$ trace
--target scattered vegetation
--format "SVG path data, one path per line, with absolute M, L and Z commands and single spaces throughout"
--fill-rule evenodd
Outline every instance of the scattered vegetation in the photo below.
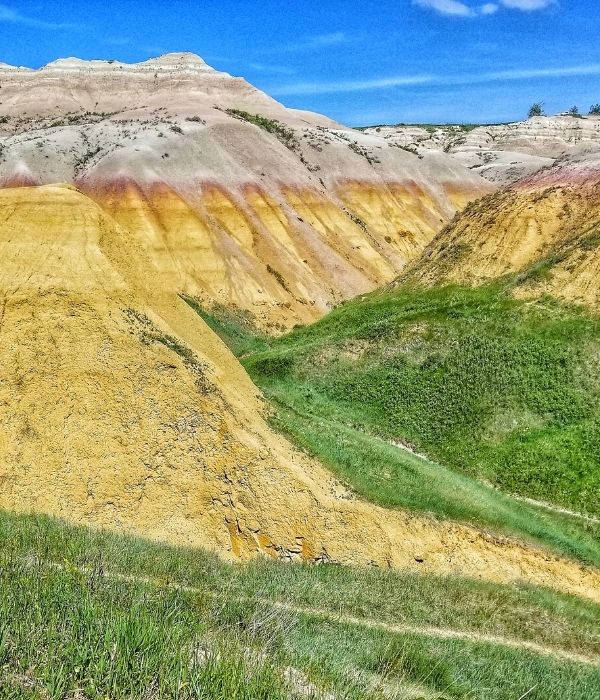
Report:
M 545 115 L 543 106 L 543 102 L 535 102 L 529 109 L 528 114 L 528 118 L 543 116 Z
M 267 268 L 267 272 L 273 276 L 281 287 L 286 291 L 291 294 L 292 293 L 283 275 L 269 264 L 265 267 Z
M 93 148 L 88 143 L 87 150 L 76 158 L 74 162 L 74 170 L 76 174 L 78 174 L 85 169 L 92 159 L 99 154 L 102 150 L 100 146 Z M 40 143 L 39 146 L 40 148 L 44 145 Z
M 581 116 L 578 106 L 571 106 L 573 107 L 569 108 L 567 113 L 572 117 L 581 118 L 582 114 Z
M 590 106 L 589 113 L 591 115 L 600 115 L 600 103 L 595 103 Z
M 407 152 L 422 158 L 419 153 L 417 148 L 415 144 L 410 144 L 406 145 L 395 142 L 388 143 L 389 146 L 401 149 Z
M 450 130 L 455 131 L 461 131 L 467 133 L 483 125 L 481 124 L 464 123 L 458 124 L 452 124 L 446 123 L 442 124 L 422 123 L 401 123 L 403 122 L 392 125 L 381 124 L 369 126 L 353 127 L 359 131 L 364 131 L 370 129 L 374 129 L 378 132 L 383 128 L 392 126 L 397 128 L 400 127 L 413 127 L 422 128 L 430 134 L 434 134 L 438 130 L 446 131 Z
M 334 565 L 287 565 L 267 560 L 233 566 L 199 550 L 169 547 L 127 537 L 73 527 L 45 517 L 0 514 L 0 696 L 7 699 L 96 700 L 274 700 L 292 698 L 367 700 L 418 698 L 487 700 L 492 687 L 494 700 L 514 700 L 526 693 L 534 700 L 593 697 L 599 681 L 598 666 L 552 657 L 554 650 L 593 656 L 597 651 L 598 605 L 536 588 L 492 585 L 469 580 L 372 569 L 351 569 Z M 517 646 L 532 641 L 549 649 L 545 656 Z M 478 635 L 501 637 L 517 647 L 490 641 Z M 463 638 L 444 639 L 444 630 L 456 630 Z
M 138 335 L 142 343 L 149 346 L 158 343 L 177 355 L 182 361 L 187 370 L 194 375 L 197 389 L 204 394 L 212 393 L 215 389 L 207 374 L 207 366 L 199 360 L 194 352 L 177 338 L 165 333 L 153 323 L 151 319 L 144 314 L 134 309 L 129 308 L 124 310 L 124 314 L 131 326 L 134 333 Z
M 256 114 L 251 114 L 242 110 L 234 109 L 227 109 L 226 112 L 231 116 L 253 124 L 273 135 L 277 138 L 290 150 L 294 152 L 299 151 L 299 144 L 295 132 L 278 121 Z
M 366 159 L 370 166 L 381 162 L 373 153 L 366 148 L 360 145 L 355 141 L 350 141 L 348 144 L 349 148 L 353 151 L 358 155 Z

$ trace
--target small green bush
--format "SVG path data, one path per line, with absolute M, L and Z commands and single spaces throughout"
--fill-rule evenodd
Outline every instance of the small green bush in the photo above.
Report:
M 544 116 L 543 103 L 541 102 L 536 102 L 529 108 L 528 115 L 530 119 L 534 117 Z
M 230 116 L 255 125 L 273 135 L 281 141 L 289 150 L 294 151 L 299 150 L 299 143 L 293 130 L 286 127 L 279 121 L 256 114 L 251 114 L 245 111 L 236 109 L 227 109 L 226 111 Z

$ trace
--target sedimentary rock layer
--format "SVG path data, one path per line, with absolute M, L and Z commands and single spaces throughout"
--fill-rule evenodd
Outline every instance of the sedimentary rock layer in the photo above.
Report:
M 428 285 L 453 282 L 475 284 L 521 273 L 514 292 L 519 295 L 549 293 L 569 301 L 597 307 L 600 300 L 600 277 L 596 273 L 600 268 L 600 157 L 596 154 L 571 158 L 470 205 L 451 222 L 427 247 L 421 256 L 399 279 Z
M 174 54 L 136 65 L 63 59 L 38 70 L 0 68 L 0 187 L 72 183 L 102 206 L 139 243 L 155 266 L 156 283 L 167 289 L 196 296 L 207 304 L 217 303 L 249 310 L 260 325 L 281 328 L 316 319 L 341 300 L 372 289 L 393 279 L 424 247 L 457 210 L 471 200 L 493 190 L 492 186 L 445 154 L 431 152 L 422 158 L 397 148 L 378 136 L 345 128 L 322 116 L 287 109 L 241 79 L 216 71 L 192 54 Z
M 248 558 L 259 554 L 295 560 L 374 564 L 484 577 L 499 581 L 523 579 L 595 598 L 600 580 L 595 572 L 507 541 L 499 541 L 470 528 L 392 512 L 358 501 L 322 467 L 295 450 L 265 425 L 261 397 L 235 358 L 193 311 L 174 294 L 155 284 L 155 265 L 139 242 L 95 203 L 71 187 L 48 186 L 0 191 L 0 337 L 0 508 L 49 513 L 75 522 L 135 533 L 173 543 L 207 547 L 229 557 Z
M 597 151 L 600 147 L 600 115 L 576 116 L 564 115 L 535 117 L 522 122 L 483 126 L 459 125 L 430 126 L 426 127 L 405 125 L 374 127 L 366 131 L 380 136 L 391 144 L 420 153 L 429 151 L 446 152 L 461 163 L 494 183 L 507 184 L 531 175 L 543 168 L 553 165 L 557 159 Z

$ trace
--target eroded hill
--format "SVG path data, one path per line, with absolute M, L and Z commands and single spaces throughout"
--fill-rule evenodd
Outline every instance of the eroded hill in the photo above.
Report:
M 532 175 L 541 169 L 552 166 L 558 159 L 597 151 L 600 145 L 600 119 L 597 115 L 577 116 L 563 115 L 534 117 L 523 122 L 489 125 L 438 125 L 412 126 L 406 125 L 371 127 L 365 132 L 377 134 L 398 147 L 422 154 L 432 151 L 446 153 L 452 156 L 456 161 L 490 181 L 500 185 L 506 185 Z
M 44 512 L 81 523 L 134 532 L 162 540 L 205 547 L 244 559 L 260 553 L 280 558 L 384 565 L 477 575 L 501 581 L 519 578 L 595 596 L 598 575 L 575 564 L 511 542 L 500 541 L 471 527 L 441 523 L 360 502 L 318 464 L 295 450 L 264 423 L 258 393 L 233 356 L 184 301 L 172 292 L 157 290 L 147 253 L 93 201 L 68 186 L 8 189 L 0 193 L 0 250 L 2 255 L 0 397 L 2 436 L 0 442 L 0 506 L 11 510 Z
M 0 65 L 0 186 L 9 187 L 67 182 L 76 185 L 124 227 L 152 261 L 157 286 L 192 295 L 207 303 L 248 310 L 260 325 L 281 329 L 322 316 L 334 303 L 389 282 L 468 201 L 492 191 L 493 186 L 445 154 L 431 152 L 421 159 L 378 137 L 348 129 L 322 116 L 287 109 L 240 78 L 216 71 L 192 54 L 172 54 L 134 65 L 102 61 L 59 60 L 37 71 Z
M 470 205 L 434 239 L 421 256 L 398 280 L 398 284 L 409 282 L 432 285 L 456 282 L 474 285 L 501 277 L 515 275 L 515 295 L 520 296 L 537 296 L 548 293 L 566 300 L 597 308 L 600 290 L 597 276 L 600 236 L 600 160 L 597 154 L 571 158 Z

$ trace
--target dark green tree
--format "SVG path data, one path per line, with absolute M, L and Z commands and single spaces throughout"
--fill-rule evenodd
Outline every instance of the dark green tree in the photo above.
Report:
M 543 106 L 543 102 L 535 102 L 530 108 L 528 112 L 528 118 L 536 117 L 544 115 Z

